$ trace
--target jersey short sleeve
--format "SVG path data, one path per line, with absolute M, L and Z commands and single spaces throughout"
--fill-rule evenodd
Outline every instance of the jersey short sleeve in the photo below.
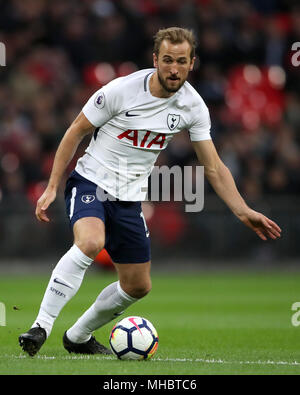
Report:
M 82 109 L 82 111 L 88 120 L 96 127 L 100 127 L 110 120 L 117 112 L 118 99 L 117 94 L 115 87 L 115 80 L 96 91 L 93 95 L 92 95 Z
M 193 111 L 193 118 L 190 127 L 188 128 L 191 141 L 195 141 L 210 140 L 211 138 L 210 133 L 211 123 L 210 118 L 209 111 L 206 105 L 204 103 L 200 106 L 197 106 L 197 107 L 196 111 Z

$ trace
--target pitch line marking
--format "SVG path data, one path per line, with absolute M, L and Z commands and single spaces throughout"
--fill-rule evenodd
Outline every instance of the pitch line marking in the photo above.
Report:
M 255 361 L 228 361 L 220 359 L 206 359 L 198 358 L 194 359 L 186 358 L 168 358 L 164 359 L 160 358 L 155 358 L 154 361 L 169 362 L 167 361 L 174 362 L 194 362 L 212 364 L 231 364 L 250 365 L 254 364 L 255 365 L 283 365 L 296 366 L 300 366 L 300 362 L 294 361 L 295 362 L 283 361 L 274 361 L 270 360 L 262 361 L 261 360 Z
M 157 362 L 190 362 L 194 363 L 215 364 L 227 364 L 250 365 L 273 365 L 300 366 L 300 362 L 296 361 L 274 361 L 270 360 L 244 361 L 233 361 L 218 359 L 214 359 L 194 358 L 196 359 L 188 358 L 162 358 L 156 357 L 150 361 Z M 33 358 L 44 360 L 86 360 L 91 359 L 106 360 L 116 360 L 116 357 L 104 356 L 91 356 L 87 355 L 73 356 L 65 356 L 59 357 L 53 356 L 39 355 Z M 29 356 L 20 354 L 16 356 L 14 355 L 4 355 L 4 357 L 12 357 L 18 359 L 25 359 Z

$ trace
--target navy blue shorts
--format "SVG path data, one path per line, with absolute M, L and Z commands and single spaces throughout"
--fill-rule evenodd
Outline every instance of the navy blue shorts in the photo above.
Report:
M 84 217 L 96 217 L 101 219 L 105 225 L 105 248 L 115 263 L 143 263 L 151 260 L 150 245 L 150 237 L 142 211 L 141 202 L 114 201 L 108 200 L 102 201 L 97 198 L 99 191 L 98 186 L 80 175 L 74 170 L 67 180 L 65 192 L 65 197 L 67 213 L 72 227 L 77 220 Z

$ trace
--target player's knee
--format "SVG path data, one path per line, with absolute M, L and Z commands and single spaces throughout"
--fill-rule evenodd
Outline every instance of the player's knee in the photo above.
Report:
M 143 298 L 145 296 L 151 291 L 152 286 L 151 284 L 151 280 L 147 280 L 136 284 L 128 285 L 124 288 L 127 288 L 127 293 L 134 298 L 139 299 Z
M 91 239 L 76 240 L 75 242 L 79 249 L 86 255 L 92 259 L 95 259 L 99 252 L 103 249 L 104 245 L 104 241 L 102 238 L 96 239 L 98 238 L 89 238 Z

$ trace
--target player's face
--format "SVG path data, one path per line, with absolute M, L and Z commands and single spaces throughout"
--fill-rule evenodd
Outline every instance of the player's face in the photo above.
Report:
M 153 56 L 154 66 L 157 70 L 158 79 L 163 89 L 169 93 L 174 93 L 179 90 L 186 80 L 190 71 L 193 69 L 195 58 L 191 59 L 190 55 L 191 49 L 190 44 L 186 41 L 179 44 L 173 44 L 168 40 L 163 40 L 160 47 L 158 57 L 154 54 Z

